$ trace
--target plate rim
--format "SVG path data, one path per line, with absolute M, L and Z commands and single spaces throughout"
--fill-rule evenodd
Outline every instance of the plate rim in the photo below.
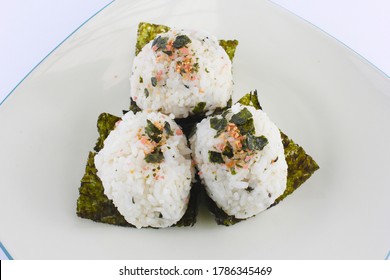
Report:
M 312 26 L 318 31 L 322 32 L 323 34 L 327 35 L 328 39 L 334 39 L 341 45 L 337 44 L 339 47 L 343 47 L 352 54 L 363 63 L 369 67 L 373 70 L 375 74 L 379 74 L 379 76 L 389 77 L 382 71 L 369 61 L 339 40 L 334 37 L 315 25 L 300 17 L 290 11 L 271 1 L 267 1 L 269 2 L 285 12 L 291 16 L 301 19 L 305 25 L 310 24 L 307 26 Z M 113 0 L 110 2 L 94 14 L 85 21 L 78 27 L 73 31 L 63 40 L 51 51 L 35 66 L 31 69 L 21 81 L 12 89 L 10 93 L 6 95 L 4 99 L 0 103 L 0 107 L 4 102 L 24 81 L 35 69 L 49 57 L 51 56 L 51 54 L 64 44 L 73 34 L 77 32 L 89 22 L 89 21 L 116 1 L 117 0 Z M 386 259 L 390 259 L 390 250 L 385 258 Z M 2 245 L 0 241 L 0 247 Z

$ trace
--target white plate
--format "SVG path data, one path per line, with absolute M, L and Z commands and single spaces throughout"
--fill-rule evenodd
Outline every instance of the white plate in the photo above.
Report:
M 172 1 L 124 1 L 116 1 L 84 25 L 61 45 L 30 74 L 0 107 L 0 198 L 0 239 L 15 259 L 283 259 L 384 259 L 390 248 L 390 148 L 390 82 L 383 74 L 350 50 L 314 27 L 267 1 Z M 140 20 L 185 28 L 204 29 L 220 38 L 236 38 L 240 42 L 234 62 L 234 72 L 236 97 L 253 89 L 259 89 L 262 106 L 281 129 L 301 145 L 317 160 L 321 169 L 295 193 L 277 206 L 249 220 L 228 228 L 216 225 L 206 211 L 202 210 L 197 224 L 191 228 L 173 228 L 160 230 L 121 228 L 78 218 L 75 213 L 79 182 L 83 174 L 88 152 L 94 145 L 97 136 L 96 119 L 100 112 L 108 112 L 119 115 L 129 104 L 129 77 L 136 37 L 136 29 Z

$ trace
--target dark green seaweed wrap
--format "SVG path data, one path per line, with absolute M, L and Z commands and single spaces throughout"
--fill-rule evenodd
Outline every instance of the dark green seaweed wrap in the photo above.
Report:
M 99 116 L 97 124 L 99 136 L 96 144 L 94 148 L 94 152 L 90 152 L 89 154 L 84 176 L 81 180 L 81 185 L 79 189 L 79 197 L 77 203 L 77 215 L 83 218 L 90 219 L 94 221 L 122 226 L 135 227 L 127 222 L 117 209 L 113 203 L 104 193 L 104 189 L 101 181 L 97 174 L 97 170 L 94 164 L 94 156 L 104 147 L 104 141 L 115 126 L 115 123 L 121 118 L 107 113 L 103 113 Z M 199 187 L 195 184 L 191 190 L 189 204 L 184 216 L 174 226 L 194 226 L 196 219 L 198 205 L 197 201 L 198 197 Z
M 141 22 L 138 27 L 137 36 L 136 48 L 135 52 L 136 56 L 141 51 L 143 47 L 156 37 L 159 34 L 169 31 L 170 27 L 164 25 L 160 25 L 143 22 Z M 225 50 L 229 57 L 232 62 L 236 49 L 238 44 L 238 40 L 219 40 L 220 46 Z
M 138 55 L 138 54 L 142 49 L 145 45 L 155 38 L 158 34 L 164 33 L 170 30 L 169 26 L 153 24 L 150 23 L 140 22 L 138 26 L 137 37 L 136 47 L 135 54 Z
M 311 156 L 307 154 L 302 147 L 295 143 L 285 134 L 281 131 L 281 136 L 284 149 L 285 158 L 288 166 L 287 185 L 285 192 L 279 197 L 276 200 L 270 207 L 274 206 L 291 194 L 298 188 L 308 179 L 309 179 L 314 172 L 320 168 Z M 214 214 L 217 224 L 228 226 L 233 225 L 245 219 L 238 219 L 225 213 L 222 209 L 220 209 L 212 199 L 206 195 L 206 199 L 209 210 Z M 242 97 L 238 102 L 247 106 L 252 106 L 258 109 L 262 109 L 258 99 L 257 91 L 249 93 Z

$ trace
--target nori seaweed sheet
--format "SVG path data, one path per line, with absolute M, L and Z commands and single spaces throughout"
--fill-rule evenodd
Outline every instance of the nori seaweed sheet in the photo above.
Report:
M 285 192 L 279 197 L 276 200 L 270 207 L 274 206 L 291 194 L 297 189 L 319 169 L 318 165 L 311 156 L 306 153 L 303 148 L 298 145 L 285 134 L 281 131 L 281 136 L 284 149 L 285 158 L 288 166 L 287 185 Z M 238 219 L 233 216 L 230 216 L 217 206 L 215 202 L 206 194 L 207 198 L 206 200 L 209 210 L 214 214 L 217 224 L 228 226 L 233 225 L 246 219 Z M 244 105 L 255 107 L 257 109 L 262 109 L 258 100 L 257 90 L 243 96 L 238 102 Z
M 297 144 L 285 134 L 281 130 L 281 136 L 284 149 L 285 158 L 288 166 L 287 187 L 284 193 L 279 197 L 276 200 L 271 206 L 271 207 L 277 204 L 289 195 L 291 194 L 307 180 L 319 169 L 319 166 L 311 156 L 306 153 L 302 147 Z
M 80 217 L 93 220 L 94 221 L 122 226 L 135 227 L 127 222 L 117 209 L 113 203 L 104 193 L 104 189 L 101 181 L 97 174 L 97 170 L 94 164 L 94 156 L 104 147 L 104 141 L 115 126 L 115 123 L 121 118 L 107 113 L 103 113 L 99 116 L 97 124 L 99 137 L 94 148 L 95 152 L 90 152 L 89 154 L 84 176 L 81 180 L 81 185 L 79 189 L 79 197 L 77 203 L 77 209 L 76 213 Z M 199 186 L 198 184 L 194 184 L 191 189 L 189 204 L 184 216 L 173 226 L 192 226 L 195 224 L 198 207 L 197 199 L 198 201 Z
M 225 50 L 229 57 L 232 62 L 233 60 L 237 46 L 238 46 L 238 41 L 236 40 L 219 40 L 219 43 L 221 47 Z
M 158 34 L 166 32 L 170 30 L 170 27 L 164 25 L 160 25 L 143 22 L 140 22 L 138 26 L 137 37 L 136 47 L 135 54 L 138 55 L 138 54 L 142 49 L 145 45 L 155 38 Z
M 153 24 L 144 22 L 140 22 L 138 26 L 137 37 L 136 47 L 135 54 L 138 55 L 142 48 L 152 40 L 159 34 L 169 31 L 170 27 L 163 25 Z M 237 46 L 238 46 L 238 40 L 219 40 L 220 46 L 225 50 L 229 57 L 231 61 L 233 60 Z

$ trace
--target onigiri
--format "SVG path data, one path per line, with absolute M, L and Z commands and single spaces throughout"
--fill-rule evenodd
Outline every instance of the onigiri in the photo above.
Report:
M 215 37 L 203 32 L 197 31 L 172 29 L 169 31 L 161 34 L 142 48 L 141 52 L 134 59 L 130 81 L 131 87 L 131 97 L 141 109 L 148 112 L 157 111 L 167 114 L 174 114 L 176 118 L 185 118 L 190 115 L 201 113 L 212 113 L 215 109 L 226 107 L 232 95 L 233 86 L 232 71 L 232 65 L 228 55 Z
M 287 167 L 280 132 L 277 127 L 262 110 L 257 110 L 251 106 L 245 106 L 237 103 L 220 115 L 207 117 L 197 124 L 196 131 L 190 139 L 194 160 L 199 171 L 199 176 L 204 184 L 208 195 L 225 213 L 238 219 L 245 219 L 257 214 L 271 206 L 286 188 L 287 178 Z
M 153 227 L 160 228 L 172 226 L 180 220 L 186 211 L 189 200 L 193 170 L 191 166 L 191 151 L 187 146 L 187 140 L 181 129 L 170 117 L 157 112 L 148 113 L 144 112 L 134 113 L 130 111 L 123 116 L 121 120 L 117 122 L 114 128 L 104 142 L 104 146 L 95 157 L 95 163 L 97 170 L 97 174 L 101 180 L 104 188 L 104 193 L 114 204 L 127 222 L 139 228 L 144 227 Z

